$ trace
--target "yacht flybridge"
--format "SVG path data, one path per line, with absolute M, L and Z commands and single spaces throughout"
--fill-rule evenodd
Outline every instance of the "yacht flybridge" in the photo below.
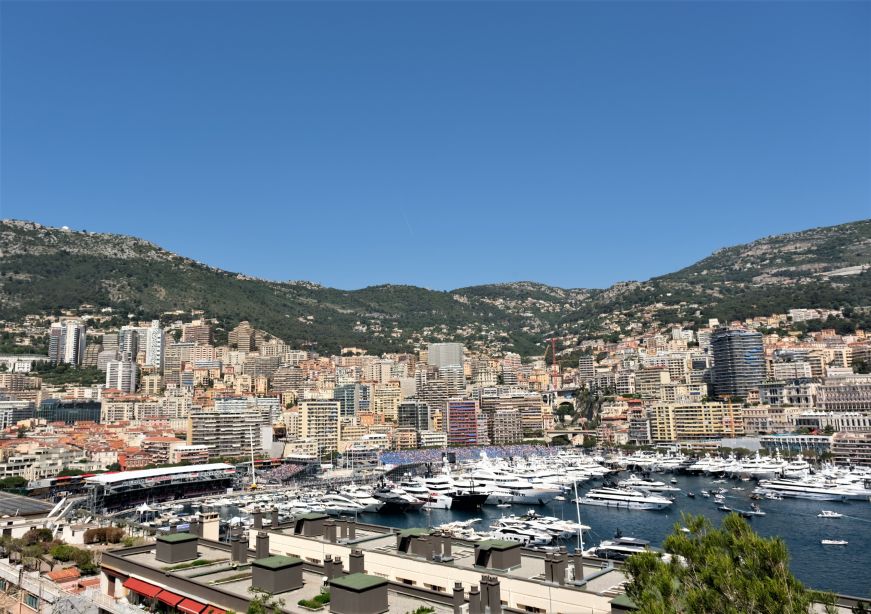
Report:
M 630 474 L 630 477 L 619 482 L 618 486 L 629 489 L 642 490 L 646 492 L 677 492 L 682 489 L 664 482 L 640 478 L 633 474 Z

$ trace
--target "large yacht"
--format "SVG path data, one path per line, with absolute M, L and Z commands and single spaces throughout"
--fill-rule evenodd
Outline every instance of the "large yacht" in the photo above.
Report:
M 402 513 L 416 511 L 420 510 L 424 503 L 423 501 L 415 497 L 398 487 L 383 487 L 373 492 L 373 497 L 385 504 L 380 511 L 384 513 Z
M 736 468 L 729 471 L 730 474 L 740 477 L 748 477 L 762 479 L 766 478 L 770 479 L 782 475 L 784 468 L 787 464 L 778 454 L 775 458 L 761 457 L 758 450 L 754 457 L 741 461 L 737 464 Z
M 667 498 L 638 491 L 619 488 L 604 487 L 590 490 L 584 496 L 577 499 L 578 503 L 585 505 L 630 509 L 649 510 L 660 510 L 670 507 L 673 502 Z
M 562 489 L 533 484 L 512 474 L 488 469 L 479 469 L 471 473 L 471 479 L 489 489 L 490 493 L 485 503 L 495 505 L 508 503 L 530 505 L 544 505 L 550 502 L 557 496 L 561 494 Z
M 634 474 L 630 474 L 629 478 L 619 482 L 618 486 L 622 488 L 641 490 L 648 492 L 677 492 L 682 489 L 664 482 L 640 478 Z
M 468 490 L 459 487 L 450 475 L 444 474 L 424 479 L 424 483 L 431 492 L 441 494 L 451 498 L 451 504 L 450 509 L 459 510 L 473 510 L 480 509 L 489 496 L 487 492 L 475 491 L 473 484 Z
M 583 553 L 587 556 L 592 556 L 605 559 L 622 561 L 637 553 L 651 551 L 650 543 L 646 540 L 630 537 L 624 537 L 618 533 L 612 540 L 605 540 Z
M 831 481 L 807 480 L 794 480 L 778 479 L 776 480 L 761 480 L 757 492 L 764 495 L 775 494 L 785 497 L 819 500 L 843 501 L 853 499 L 863 499 L 868 496 L 865 491 Z

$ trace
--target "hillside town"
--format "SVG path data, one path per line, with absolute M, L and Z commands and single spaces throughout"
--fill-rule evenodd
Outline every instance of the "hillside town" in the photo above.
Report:
M 291 346 L 244 321 L 233 327 L 222 344 L 215 341 L 213 322 L 196 314 L 187 322 L 170 313 L 163 320 L 136 322 L 113 329 L 100 326 L 110 314 L 82 312 L 53 318 L 32 316 L 23 324 L 6 323 L 4 331 L 22 352 L 0 355 L 0 387 L 2 414 L 2 478 L 22 478 L 30 484 L 76 470 L 80 473 L 221 460 L 315 457 L 322 460 L 345 456 L 374 457 L 387 451 L 468 446 L 502 446 L 525 442 L 599 447 L 675 445 L 697 450 L 748 437 L 757 438 L 763 448 L 812 454 L 850 464 L 871 465 L 871 341 L 862 330 L 838 334 L 841 311 L 795 308 L 786 313 L 727 323 L 712 321 L 703 329 L 662 326 L 613 340 L 586 340 L 563 349 L 572 339 L 554 339 L 544 356 L 524 357 L 508 352 L 500 356 L 473 354 L 456 342 L 429 343 L 412 352 L 374 356 L 359 348 L 343 348 L 341 355 L 325 356 Z M 26 353 L 27 346 L 47 337 L 47 354 Z M 63 384 L 53 380 L 58 367 L 65 370 Z

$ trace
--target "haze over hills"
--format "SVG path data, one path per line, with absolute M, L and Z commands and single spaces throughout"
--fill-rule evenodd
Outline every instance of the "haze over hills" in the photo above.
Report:
M 365 347 L 373 352 L 407 349 L 417 342 L 456 339 L 481 348 L 512 350 L 525 355 L 540 353 L 542 340 L 554 332 L 582 337 L 616 336 L 642 315 L 665 323 L 718 317 L 726 320 L 783 311 L 791 307 L 864 306 L 871 302 L 871 219 L 764 238 L 748 244 L 722 249 L 684 269 L 643 282 L 629 281 L 604 289 L 564 289 L 531 282 L 483 285 L 440 292 L 408 285 L 382 285 L 347 291 L 303 281 L 276 282 L 220 270 L 173 253 L 136 237 L 53 228 L 26 221 L 4 220 L 0 224 L 0 318 L 13 321 L 27 314 L 56 312 L 89 304 L 144 318 L 157 317 L 166 311 L 201 309 L 227 326 L 244 319 L 292 344 L 333 352 L 344 346 Z

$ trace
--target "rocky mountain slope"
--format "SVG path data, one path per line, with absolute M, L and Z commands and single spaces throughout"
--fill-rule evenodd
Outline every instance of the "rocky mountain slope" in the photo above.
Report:
M 444 292 L 410 286 L 384 285 L 350 291 L 328 288 L 308 282 L 276 282 L 224 271 L 172 253 L 141 239 L 119 235 L 83 232 L 47 227 L 31 222 L 5 220 L 0 223 L 0 319 L 15 320 L 27 314 L 54 312 L 87 304 L 136 314 L 140 317 L 156 317 L 165 311 L 200 309 L 230 326 L 243 319 L 292 343 L 335 352 L 340 346 L 362 346 L 374 351 L 406 349 L 421 341 L 459 339 L 479 348 L 512 350 L 527 354 L 539 352 L 543 338 L 555 332 L 591 336 L 622 331 L 641 314 L 666 322 L 715 316 L 728 318 L 768 313 L 792 306 L 813 307 L 871 303 L 871 220 L 764 238 L 749 244 L 724 249 L 680 271 L 643 282 L 626 282 L 601 290 L 558 288 L 532 282 L 475 286 Z

